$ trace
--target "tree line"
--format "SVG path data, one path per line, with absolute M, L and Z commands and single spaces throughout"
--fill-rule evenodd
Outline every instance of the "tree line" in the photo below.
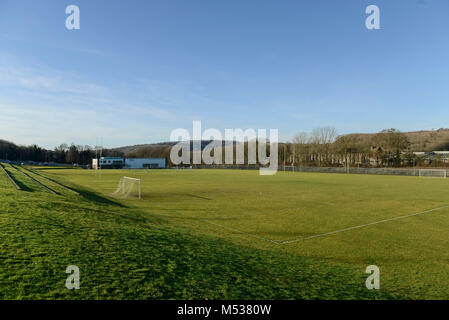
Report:
M 307 166 L 405 166 L 417 165 L 444 164 L 436 155 L 430 163 L 425 158 L 416 156 L 411 149 L 411 143 L 405 134 L 394 128 L 383 130 L 376 134 L 370 135 L 361 135 L 355 134 L 339 135 L 334 127 L 321 127 L 308 132 L 300 132 L 290 142 L 280 143 L 278 147 L 278 159 L 280 165 Z M 92 163 L 92 159 L 101 154 L 96 153 L 95 148 L 87 145 L 63 144 L 51 150 L 42 149 L 36 145 L 26 146 L 19 146 L 11 142 L 0 140 L 0 158 L 15 161 L 28 161 L 88 165 Z M 101 156 L 118 156 L 130 158 L 165 158 L 168 165 L 172 165 L 170 158 L 170 152 L 174 143 L 162 143 L 138 148 L 125 154 L 119 150 L 103 149 Z M 247 141 L 245 147 L 245 164 L 247 164 Z M 202 148 L 206 146 L 209 141 L 203 141 Z
M 335 127 L 323 127 L 315 129 L 311 133 L 301 132 L 295 136 L 292 143 L 287 143 L 284 148 L 280 148 L 280 157 L 282 162 L 292 162 L 301 165 L 325 165 L 348 164 L 346 158 L 341 158 L 341 155 L 355 159 L 350 164 L 373 164 L 376 166 L 382 166 L 389 165 L 398 166 L 405 164 L 404 159 L 404 154 L 414 155 L 409 148 L 411 144 L 409 140 L 405 134 L 394 128 L 383 130 L 367 138 L 363 138 L 359 135 L 353 134 L 339 136 Z M 300 159 L 293 159 L 298 155 Z M 357 157 L 349 156 L 350 155 L 357 155 Z
M 300 132 L 289 142 L 280 143 L 278 147 L 278 157 L 280 165 L 307 166 L 340 166 L 345 165 L 388 166 L 417 165 L 422 160 L 414 156 L 410 147 L 411 143 L 405 134 L 396 129 L 385 129 L 375 135 L 363 136 L 355 134 L 339 135 L 334 127 L 321 127 L 308 132 Z M 170 152 L 173 144 L 152 145 L 140 148 L 127 154 L 128 157 L 148 158 L 146 157 L 165 158 L 170 166 Z M 244 165 L 248 165 L 248 153 L 247 142 L 245 142 L 244 153 Z M 210 141 L 203 141 L 202 150 Z M 234 142 L 234 156 L 237 143 Z M 223 164 L 225 150 L 222 150 Z M 271 149 L 267 145 L 267 150 Z
M 29 146 L 25 146 L 17 145 L 11 142 L 3 140 L 0 140 L 0 159 L 14 161 L 30 161 L 48 163 L 74 164 L 85 165 L 92 164 L 92 160 L 100 153 L 95 151 L 95 148 L 87 145 L 75 145 L 73 142 L 70 146 L 66 144 L 62 144 L 52 150 L 48 150 L 40 147 L 34 144 Z M 116 150 L 104 149 L 100 152 L 102 156 L 123 156 L 123 153 Z

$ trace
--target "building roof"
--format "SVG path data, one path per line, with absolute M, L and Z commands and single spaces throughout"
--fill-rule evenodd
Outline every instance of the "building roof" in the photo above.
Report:
M 165 160 L 165 158 L 127 158 L 125 159 L 131 161 L 136 160 Z

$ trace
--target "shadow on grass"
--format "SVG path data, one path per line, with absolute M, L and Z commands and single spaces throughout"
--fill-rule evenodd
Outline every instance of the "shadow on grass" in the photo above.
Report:
M 209 198 L 196 195 L 190 194 L 184 194 L 187 196 L 199 199 L 206 200 L 214 200 L 210 198 Z
M 62 187 L 69 190 L 76 192 L 81 196 L 87 199 L 87 200 L 94 201 L 94 202 L 108 205 L 112 205 L 125 208 L 126 206 L 120 203 L 99 195 L 99 194 L 96 193 L 86 189 L 82 189 L 72 186 L 68 186 L 67 183 L 59 181 L 36 172 L 32 171 L 33 172 L 37 175 L 38 175 L 57 184 Z
M 14 172 L 8 171 L 7 171 L 9 175 L 15 182 L 20 188 L 21 191 L 30 192 L 34 192 L 35 190 L 29 187 L 25 184 L 19 179 L 17 179 Z
M 72 189 L 79 193 L 80 195 L 89 200 L 92 201 L 103 204 L 112 205 L 125 208 L 126 206 L 121 203 L 112 200 L 105 197 L 99 195 L 91 191 L 83 189 L 83 190 L 71 187 L 71 189 Z
M 50 170 L 82 170 L 82 168 L 76 167 L 35 167 L 31 166 L 33 170 L 43 170 L 41 171 Z

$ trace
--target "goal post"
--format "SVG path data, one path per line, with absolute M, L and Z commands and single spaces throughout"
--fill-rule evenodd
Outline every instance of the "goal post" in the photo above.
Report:
M 419 169 L 419 177 L 432 177 L 447 178 L 447 170 L 445 169 Z
M 124 176 L 120 180 L 118 184 L 117 189 L 110 195 L 122 198 L 126 198 L 132 196 L 133 193 L 137 196 L 140 201 L 141 197 L 141 179 L 133 178 Z
M 291 165 L 287 165 L 283 166 L 283 171 L 288 171 L 292 172 L 296 171 L 296 167 Z

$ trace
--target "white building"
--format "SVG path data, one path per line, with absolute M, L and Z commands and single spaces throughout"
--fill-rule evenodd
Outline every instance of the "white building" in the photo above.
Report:
M 449 151 L 433 151 L 436 155 L 445 156 L 449 156 Z
M 424 159 L 429 163 L 432 163 L 432 161 L 437 160 L 441 162 L 448 163 L 449 163 L 449 151 L 433 151 L 429 152 L 413 152 L 413 154 Z
M 166 166 L 166 159 L 164 158 L 128 158 L 126 159 L 125 160 L 125 168 L 130 169 L 156 169 L 165 168 Z
M 124 162 L 123 158 L 119 157 L 102 157 L 99 159 L 92 159 L 92 168 L 95 169 L 119 169 L 123 168 Z M 98 162 L 97 160 L 99 160 L 99 164 Z

